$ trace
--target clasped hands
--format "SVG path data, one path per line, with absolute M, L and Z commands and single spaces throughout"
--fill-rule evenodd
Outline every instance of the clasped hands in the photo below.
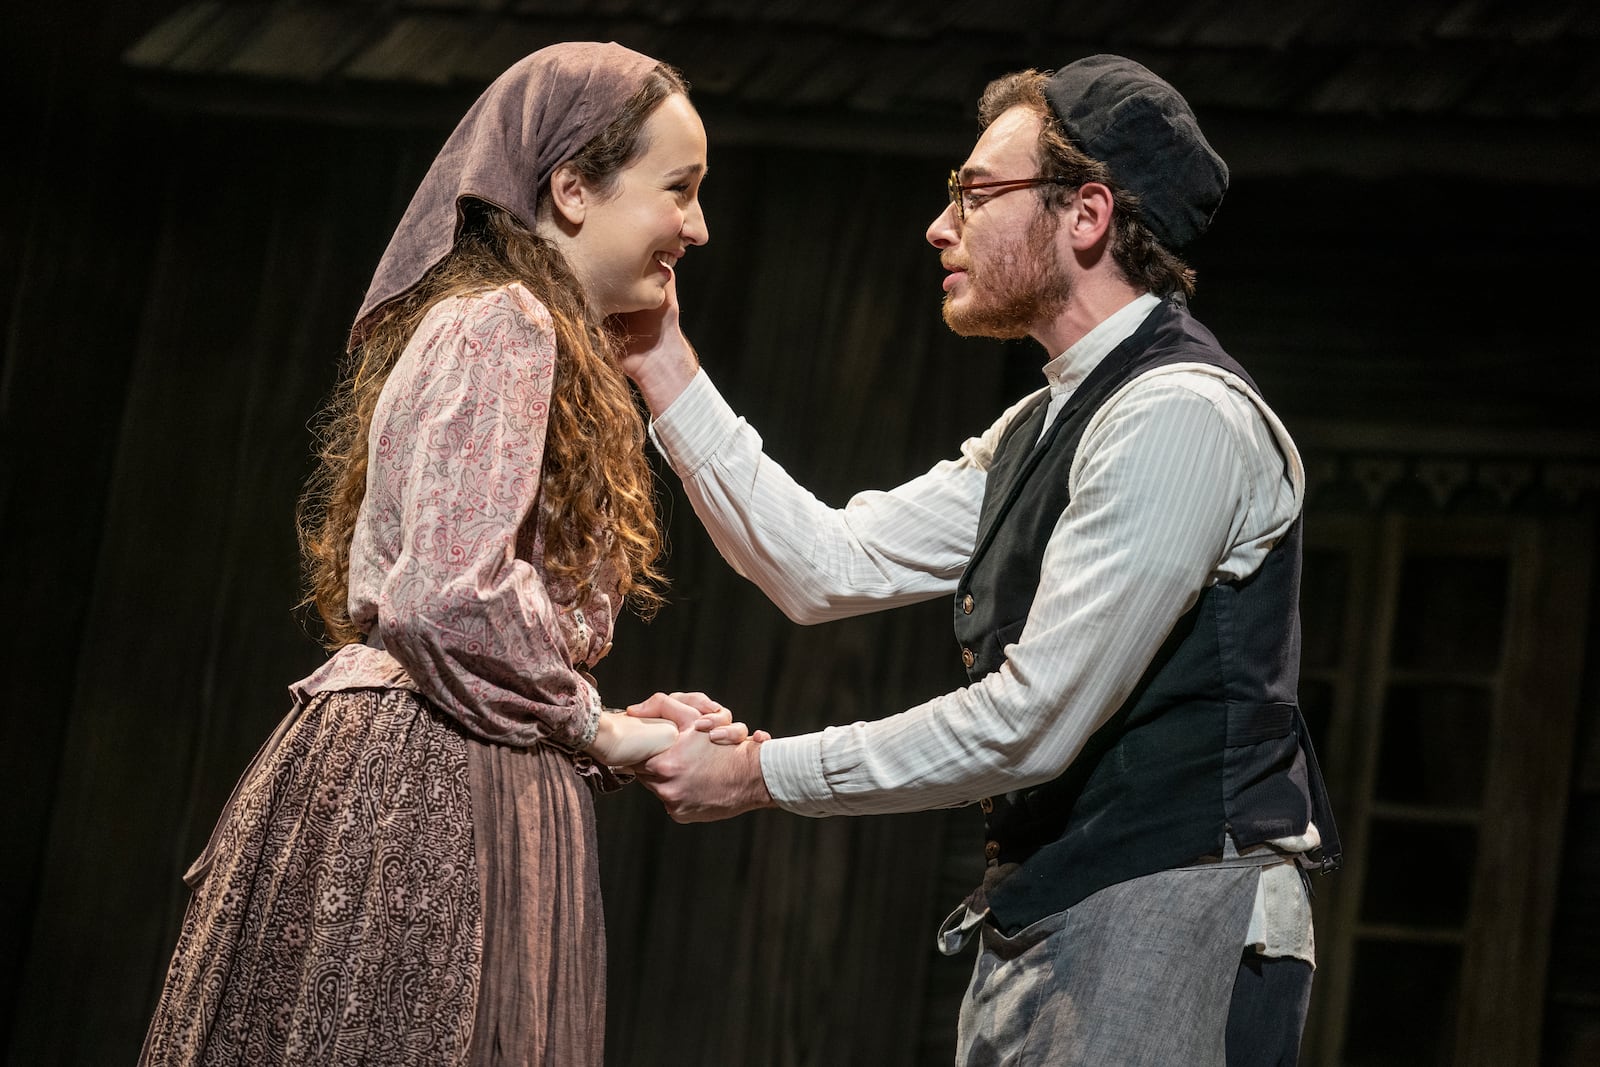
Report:
M 773 804 L 760 769 L 759 746 L 771 736 L 764 731 L 750 731 L 746 725 L 733 719 L 732 712 L 702 693 L 658 693 L 627 708 L 626 714 L 637 726 L 650 728 L 650 751 L 628 761 L 630 771 L 661 800 L 669 815 L 678 823 L 714 821 Z

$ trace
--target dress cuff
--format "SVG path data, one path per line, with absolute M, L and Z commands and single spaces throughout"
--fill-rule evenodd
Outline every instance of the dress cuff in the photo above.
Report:
M 711 460 L 722 445 L 743 423 L 714 386 L 704 370 L 700 370 L 674 401 L 650 423 L 650 432 L 653 441 L 680 477 L 689 478 L 702 466 Z
M 794 737 L 773 739 L 762 743 L 759 750 L 761 771 L 769 793 L 780 807 L 796 814 L 816 817 L 831 814 L 828 803 L 833 797 L 821 769 L 821 736 L 818 732 Z
M 580 754 L 591 745 L 597 735 L 603 708 L 598 690 L 586 679 L 580 679 L 579 707 L 574 716 L 572 733 L 566 737 L 559 738 L 558 743 Z

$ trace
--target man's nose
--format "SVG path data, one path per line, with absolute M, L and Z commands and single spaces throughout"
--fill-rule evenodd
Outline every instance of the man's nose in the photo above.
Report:
M 959 232 L 954 203 L 950 203 L 933 221 L 926 231 L 925 236 L 931 245 L 941 250 L 955 245 L 959 240 Z

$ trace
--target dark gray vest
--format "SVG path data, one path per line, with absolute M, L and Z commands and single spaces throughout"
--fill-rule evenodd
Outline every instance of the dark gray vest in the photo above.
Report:
M 985 800 L 988 862 L 1022 866 L 985 894 L 994 922 L 1008 935 L 1109 885 L 1221 854 L 1225 834 L 1231 832 L 1240 849 L 1301 832 L 1314 819 L 1325 844 L 1302 864 L 1327 869 L 1338 866 L 1341 850 L 1319 769 L 1298 707 L 1300 530 L 1298 519 L 1248 579 L 1210 587 L 1177 623 L 1130 696 L 1060 777 L 1050 782 Z M 1256 387 L 1210 334 L 1173 300 L 1155 308 L 1135 333 L 1105 357 L 1074 393 L 1038 444 L 1048 396 L 1020 412 L 998 447 L 987 481 L 976 547 L 955 594 L 955 631 L 973 682 L 1002 667 L 1005 646 L 1018 638 L 1035 599 L 1046 542 L 1070 498 L 1068 476 L 1084 431 L 1101 405 L 1123 384 L 1155 368 L 1178 362 L 1217 365 Z

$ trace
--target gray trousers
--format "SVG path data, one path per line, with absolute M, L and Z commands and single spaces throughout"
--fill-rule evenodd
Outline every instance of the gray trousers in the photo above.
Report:
M 987 921 L 980 926 L 982 947 L 960 1012 L 956 1067 L 1029 1067 L 1035 1065 L 1226 1067 L 1229 1009 L 1259 877 L 1259 868 L 1218 866 L 1168 871 L 1108 887 L 1067 910 L 1045 918 L 1008 939 Z

